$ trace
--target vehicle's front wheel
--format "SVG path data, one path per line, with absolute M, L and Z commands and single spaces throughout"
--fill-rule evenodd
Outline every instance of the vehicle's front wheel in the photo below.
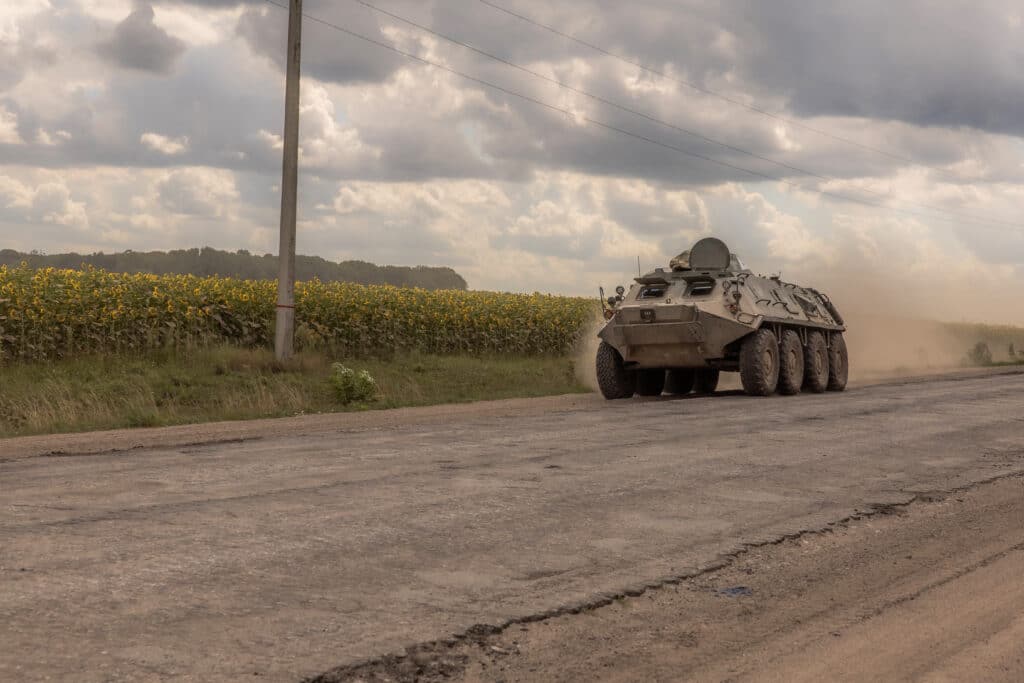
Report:
M 686 368 L 669 369 L 666 374 L 666 380 L 664 389 L 666 393 L 674 395 L 685 395 L 690 393 L 693 389 L 695 381 L 695 375 L 694 370 Z
M 740 353 L 740 367 L 741 381 L 744 391 L 748 394 L 754 396 L 767 396 L 772 394 L 777 386 L 779 375 L 779 348 L 778 341 L 774 333 L 766 328 L 760 328 L 744 340 Z
M 637 371 L 637 378 L 636 393 L 641 396 L 660 396 L 663 392 L 665 386 L 666 376 L 666 371 L 662 369 L 645 369 Z
M 636 388 L 636 373 L 626 369 L 621 356 L 617 350 L 606 342 L 602 341 L 599 346 L 596 356 L 596 372 L 599 390 L 605 399 L 622 399 L 632 397 Z
M 829 348 L 829 373 L 827 389 L 830 391 L 843 391 L 847 386 L 849 364 L 847 347 L 842 333 L 835 333 L 832 337 L 831 344 Z

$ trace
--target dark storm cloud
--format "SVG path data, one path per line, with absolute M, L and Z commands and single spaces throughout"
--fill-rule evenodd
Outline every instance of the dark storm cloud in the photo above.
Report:
M 237 7 L 241 5 L 251 5 L 266 4 L 264 0 L 158 0 L 157 4 L 176 5 L 188 5 L 200 7 L 205 7 L 217 9 L 225 9 Z M 274 0 L 280 4 L 288 5 L 288 0 Z
M 305 20 L 302 30 L 302 73 L 324 81 L 338 83 L 363 82 L 378 82 L 387 78 L 403 63 L 402 58 L 386 50 L 339 32 L 315 21 Z M 261 6 L 245 10 L 238 23 L 238 32 L 247 42 L 254 52 L 272 61 L 283 71 L 286 53 L 287 11 L 261 2 Z M 376 17 L 368 9 L 346 2 L 306 2 L 303 8 L 304 13 L 338 24 L 373 39 L 388 44 L 392 43 L 382 32 Z
M 802 0 L 729 0 L 720 3 L 701 0 L 652 0 L 641 3 L 621 3 L 608 0 L 540 5 L 534 2 L 503 0 L 501 4 L 656 70 L 670 72 L 700 86 L 720 89 L 723 78 L 743 85 L 743 90 L 760 98 L 781 98 L 800 116 L 837 115 L 901 121 L 924 126 L 967 126 L 998 133 L 1024 134 L 1024 39 L 1020 4 L 1006 0 L 956 1 L 952 2 L 867 0 L 809 3 Z M 599 53 L 487 8 L 462 11 L 461 4 L 439 3 L 434 11 L 437 23 L 463 35 L 476 36 L 511 59 L 597 58 Z
M 1018 135 L 1024 132 L 1024 34 L 1020 28 L 1019 3 L 984 1 L 936 3 L 929 0 L 898 2 L 867 0 L 810 4 L 799 0 L 783 0 L 767 3 L 756 0 L 737 0 L 723 5 L 726 23 L 738 36 L 742 71 L 761 88 L 786 94 L 795 112 L 803 116 L 838 115 L 899 120 L 922 126 L 967 126 L 987 131 Z
M 160 74 L 170 74 L 176 61 L 185 52 L 185 43 L 153 24 L 154 12 L 150 4 L 138 4 L 135 10 L 116 27 L 111 38 L 98 44 L 96 49 L 100 56 L 122 67 Z

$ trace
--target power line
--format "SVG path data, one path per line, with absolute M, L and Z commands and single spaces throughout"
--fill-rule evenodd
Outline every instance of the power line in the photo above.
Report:
M 795 189 L 842 201 L 900 213 L 921 218 L 957 222 L 954 218 L 927 215 L 920 212 L 882 205 L 858 198 L 826 190 L 805 187 L 793 181 L 720 160 L 625 129 L 572 111 L 530 96 L 470 75 L 356 32 L 339 25 L 309 14 L 303 13 L 304 18 L 363 41 L 377 46 L 407 58 L 452 74 L 491 89 L 523 100 L 555 112 L 577 119 L 606 130 L 711 163 L 767 180 L 783 183 Z M 269 4 L 284 9 L 288 8 L 274 0 L 264 0 Z M 975 221 L 968 221 L 975 225 L 986 225 Z
M 825 182 L 840 182 L 840 179 L 783 162 L 705 135 L 669 122 L 615 101 L 592 93 L 514 62 L 380 7 L 365 0 L 351 0 L 357 4 L 441 39 L 522 72 L 621 111 L 634 115 L 654 123 L 701 140 L 800 174 L 816 178 Z M 892 194 L 862 187 L 859 191 L 873 196 L 923 208 L 927 210 L 967 219 L 1024 228 L 1024 224 L 981 215 L 956 211 L 930 204 L 900 198 Z
M 849 145 L 885 156 L 891 159 L 914 165 L 922 166 L 951 177 L 956 177 L 954 173 L 940 167 L 924 163 L 903 155 L 866 144 L 810 125 L 797 120 L 747 103 L 727 95 L 645 65 L 641 63 L 521 14 L 489 0 L 478 0 L 480 3 L 561 37 L 610 57 L 706 95 L 711 96 L 756 113 Z

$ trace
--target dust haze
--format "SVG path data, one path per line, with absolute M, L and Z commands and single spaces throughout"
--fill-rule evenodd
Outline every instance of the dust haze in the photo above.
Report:
M 595 361 L 596 353 L 600 342 L 597 335 L 605 321 L 601 315 L 596 315 L 586 326 L 579 341 L 577 342 L 575 352 L 573 356 L 573 365 L 576 377 L 579 382 L 593 391 L 600 391 L 597 383 Z
M 1015 326 L 1023 322 L 1020 312 L 1012 308 L 1017 300 L 1007 296 L 1003 283 L 954 274 L 944 278 L 925 275 L 916 278 L 911 274 L 864 269 L 853 272 L 820 273 L 817 279 L 806 281 L 830 296 L 845 319 L 847 343 L 850 355 L 850 374 L 852 381 L 952 369 L 966 365 L 968 352 L 979 342 L 987 344 L 995 362 L 1010 360 L 1009 347 L 1012 343 L 1016 350 L 1024 350 L 1024 328 Z

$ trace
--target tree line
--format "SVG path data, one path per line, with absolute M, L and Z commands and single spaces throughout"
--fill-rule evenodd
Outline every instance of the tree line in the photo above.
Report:
M 117 253 L 61 254 L 24 253 L 9 249 L 0 250 L 0 266 L 16 266 L 24 262 L 34 268 L 51 267 L 65 269 L 80 269 L 90 266 L 113 272 L 165 274 L 189 274 L 201 276 L 217 276 L 257 280 L 276 279 L 278 271 L 277 257 L 271 254 L 255 255 L 245 250 L 230 252 L 207 247 L 180 250 L 139 252 L 129 250 Z M 402 287 L 417 287 L 430 290 L 449 289 L 467 290 L 467 283 L 457 272 L 448 267 L 414 266 L 381 266 L 358 260 L 333 262 L 317 256 L 297 255 L 296 260 L 297 279 L 303 281 L 318 279 L 325 282 L 350 282 L 368 285 L 392 285 Z

